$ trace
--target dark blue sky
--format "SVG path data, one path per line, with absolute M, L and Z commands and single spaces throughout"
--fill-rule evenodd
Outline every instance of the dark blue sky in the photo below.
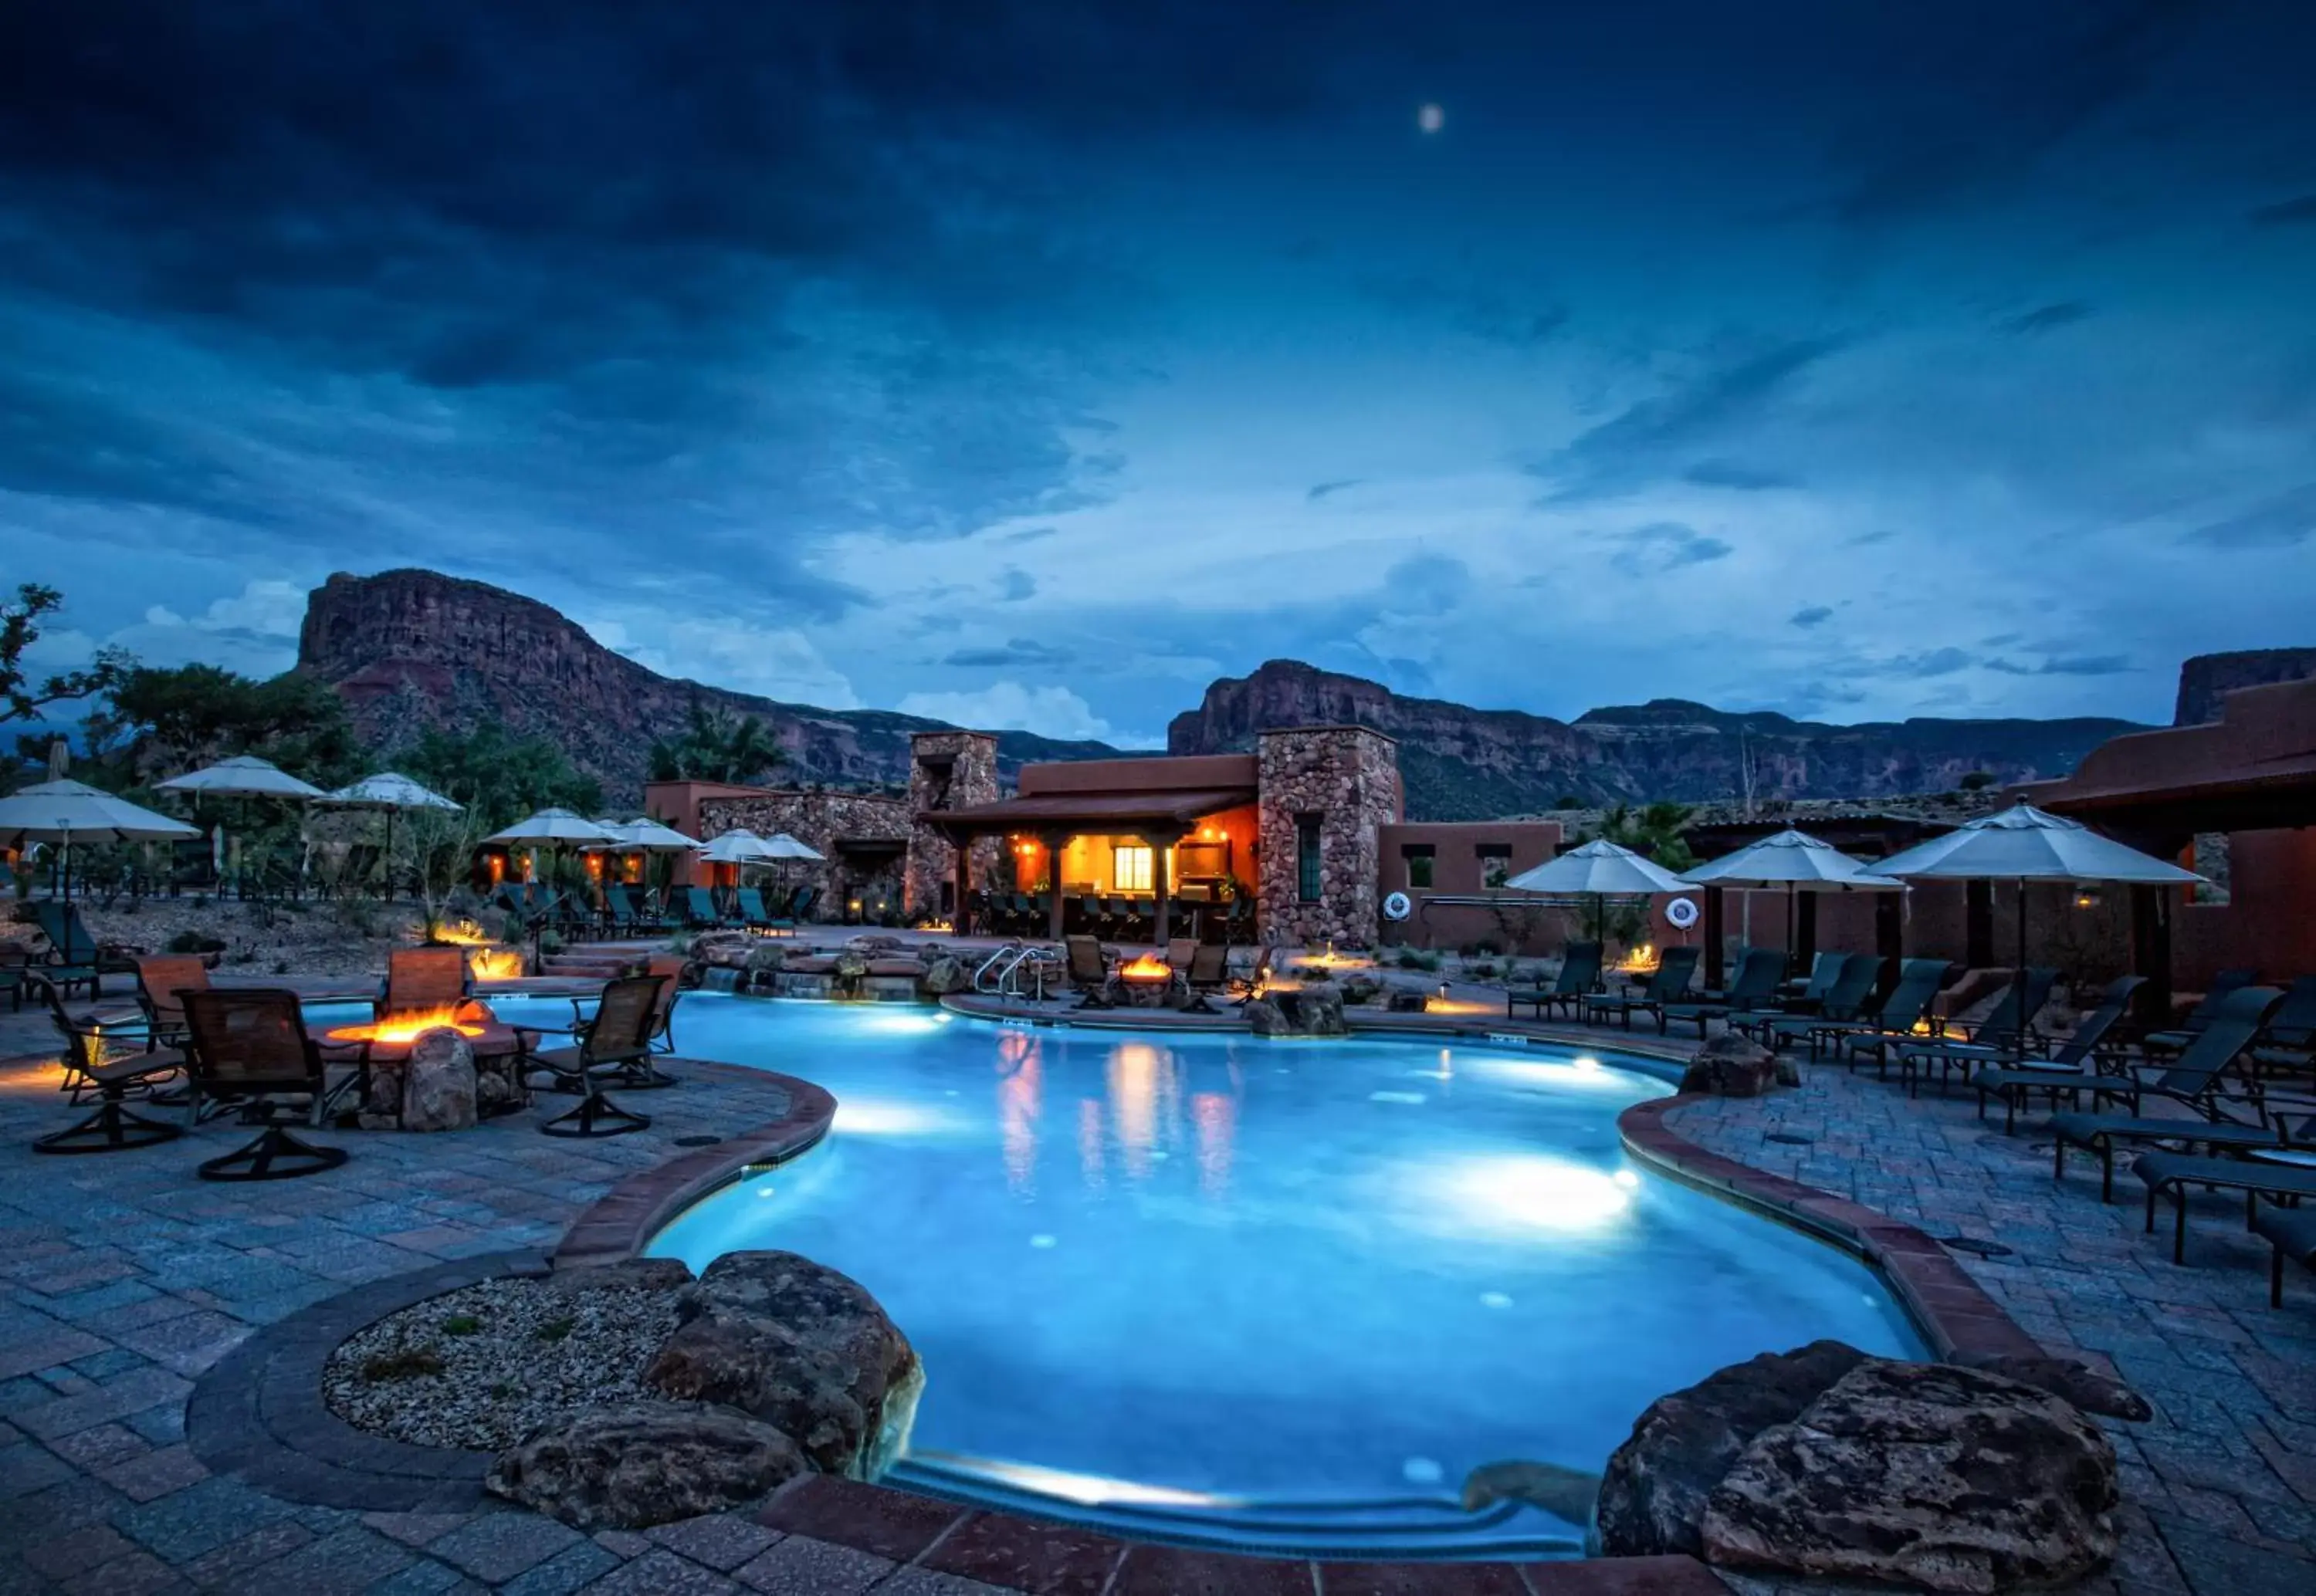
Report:
M 2210 649 L 2307 643 L 2316 560 L 2316 13 L 2299 3 L 1249 5 L 334 3 L 81 3 L 26 13 L 0 61 L 0 516 L 9 574 L 53 581 L 74 600 L 51 660 L 117 639 L 156 659 L 286 665 L 305 590 L 331 571 L 422 563 L 536 594 L 653 666 L 788 698 L 1146 741 L 1215 675 L 1292 654 L 1421 692 L 1556 714 L 1664 694 L 1846 720 L 1912 714 L 2166 714 L 2178 658 Z

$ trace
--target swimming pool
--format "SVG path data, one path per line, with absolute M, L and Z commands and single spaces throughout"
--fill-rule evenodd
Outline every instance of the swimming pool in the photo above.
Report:
M 662 1230 L 650 1250 L 700 1268 L 728 1250 L 793 1249 L 852 1275 L 879 1299 L 920 1351 L 928 1381 L 897 1483 L 1185 1542 L 1412 1556 L 1574 1550 L 1583 1527 L 1526 1505 L 1467 1515 L 1456 1503 L 1465 1475 L 1479 1464 L 1522 1459 L 1596 1472 L 1651 1400 L 1733 1361 L 1830 1335 L 1884 1355 L 1921 1356 L 1917 1335 L 1877 1276 L 1842 1253 L 1632 1165 L 1614 1129 L 1619 1110 L 1671 1087 L 1606 1055 L 1382 1038 L 1325 1042 L 998 1025 L 913 1008 L 776 1002 L 703 994 L 687 998 L 677 1022 L 683 1051 L 799 1074 L 829 1088 L 840 1103 L 832 1135 L 803 1157 L 709 1194 Z

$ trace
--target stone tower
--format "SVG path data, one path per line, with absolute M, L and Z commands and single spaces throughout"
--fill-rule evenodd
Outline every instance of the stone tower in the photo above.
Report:
M 913 736 L 908 802 L 913 817 L 937 811 L 966 808 L 999 801 L 997 774 L 997 740 L 993 734 L 959 731 L 918 732 Z M 913 820 L 905 885 L 908 913 L 949 918 L 956 914 L 956 850 L 936 827 L 922 819 Z M 978 839 L 970 846 L 970 885 L 984 889 L 993 875 L 1000 840 L 993 837 Z
M 1379 828 L 1401 820 L 1403 802 L 1394 739 L 1361 726 L 1322 726 L 1265 731 L 1259 737 L 1260 838 L 1260 916 L 1265 939 L 1275 944 L 1334 943 L 1363 947 L 1376 942 L 1379 927 Z

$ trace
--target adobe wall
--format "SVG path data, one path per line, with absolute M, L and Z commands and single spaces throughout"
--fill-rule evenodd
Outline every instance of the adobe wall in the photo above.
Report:
M 1263 732 L 1259 740 L 1260 882 L 1259 912 L 1261 935 L 1271 943 L 1369 946 L 1379 935 L 1380 832 L 1402 819 L 1402 796 L 1394 740 L 1367 728 L 1347 725 Z M 1319 815 L 1319 896 L 1304 902 L 1299 892 L 1298 816 Z

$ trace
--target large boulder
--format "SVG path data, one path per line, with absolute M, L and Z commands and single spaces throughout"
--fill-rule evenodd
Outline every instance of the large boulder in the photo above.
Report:
M 425 1031 L 412 1042 L 402 1072 L 401 1129 L 410 1131 L 436 1131 L 471 1129 L 478 1122 L 477 1072 L 472 1046 L 461 1033 L 446 1026 Z
M 1342 989 L 1332 980 L 1306 982 L 1295 995 L 1300 1027 L 1304 1033 L 1314 1037 L 1341 1037 L 1350 1034 L 1344 1015 L 1344 997 Z
M 726 1407 L 645 1400 L 580 1409 L 533 1432 L 498 1457 L 484 1483 L 490 1491 L 584 1530 L 639 1529 L 752 1504 L 806 1469 L 805 1458 L 791 1438 L 771 1424 Z
M 1951 1362 L 2024 1383 L 2060 1397 L 2083 1412 L 2133 1422 L 2146 1422 L 2154 1416 L 2151 1404 L 2132 1387 L 2077 1360 L 2022 1353 L 1955 1355 Z
M 1385 983 L 1371 975 L 1353 974 L 1344 978 L 1341 984 L 1343 1003 L 1347 1006 L 1366 1006 L 1376 1002 L 1385 992 Z
M 737 930 L 711 930 L 699 933 L 692 938 L 689 950 L 690 961 L 709 967 L 744 969 L 761 944 L 759 939 L 750 933 Z
M 1255 1036 L 1267 1037 L 1292 1034 L 1293 1031 L 1278 1002 L 1272 998 L 1266 996 L 1251 999 L 1243 1005 L 1241 1011 Z
M 953 955 L 943 954 L 931 960 L 920 980 L 920 989 L 928 996 L 940 997 L 963 990 L 969 985 L 971 977 L 962 960 Z
M 1770 1051 L 1733 1032 L 1726 1032 L 1706 1042 L 1692 1057 L 1679 1088 L 1684 1093 L 1703 1093 L 1737 1097 L 1762 1096 L 1778 1083 L 1777 1060 Z
M 1610 1457 L 1602 1479 L 1596 1511 L 1599 1549 L 1605 1556 L 1697 1555 L 1701 1548 L 1698 1527 L 1708 1497 L 1757 1433 L 1796 1418 L 1818 1396 L 1866 1360 L 1866 1354 L 1842 1343 L 1824 1339 L 1786 1353 L 1768 1353 L 1717 1371 L 1697 1385 L 1660 1398 L 1643 1413 L 1631 1435 Z
M 644 1370 L 644 1385 L 668 1396 L 726 1404 L 771 1423 L 793 1439 L 815 1469 L 867 1480 L 876 1480 L 904 1447 L 923 1382 L 922 1365 L 910 1343 L 868 1292 L 846 1276 L 789 1252 L 727 1253 L 677 1296 L 679 1326 Z
M 2119 1485 L 2113 1445 L 2097 1425 L 2066 1401 L 2017 1381 L 1963 1367 L 1873 1359 L 1852 1370 L 1793 1420 L 1758 1433 L 1709 1497 L 1699 1528 L 1705 1560 L 1720 1568 L 1910 1585 L 1939 1592 L 1982 1592 L 2071 1583 L 2104 1568 L 2116 1552 Z

